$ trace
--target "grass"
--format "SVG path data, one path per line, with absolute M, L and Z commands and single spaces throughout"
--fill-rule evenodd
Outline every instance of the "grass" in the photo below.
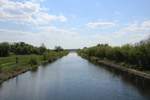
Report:
M 0 83 L 3 81 L 8 79 L 12 77 L 17 75 L 18 74 L 26 71 L 32 69 L 32 66 L 30 66 L 29 61 L 31 58 L 32 57 L 36 57 L 39 63 L 43 62 L 42 61 L 42 56 L 40 55 L 12 55 L 14 56 L 6 57 L 0 57 Z M 16 63 L 16 57 L 18 57 L 18 63 Z
M 132 65 L 128 63 L 124 62 L 118 62 L 114 60 L 110 60 L 105 58 L 101 59 L 103 58 L 99 58 L 94 56 L 88 56 L 86 53 L 82 52 L 78 52 L 78 55 L 88 60 L 93 63 L 106 66 L 107 67 L 111 69 L 113 68 L 114 69 L 120 72 L 121 74 L 122 72 L 124 77 L 124 75 L 128 75 L 130 78 L 131 76 L 134 81 L 135 79 L 137 84 L 137 79 L 141 79 L 140 80 L 142 83 L 143 86 L 143 82 L 149 83 L 150 77 L 150 70 L 148 69 L 143 68 L 142 66 Z
M 67 52 L 61 51 L 63 52 L 56 52 L 52 51 L 47 54 L 45 55 L 12 55 L 8 57 L 0 57 L 0 83 L 2 83 L 2 82 L 18 75 L 19 74 L 20 74 L 29 70 L 36 69 L 38 66 L 39 65 L 45 62 L 49 62 L 47 61 L 51 62 L 65 55 L 67 55 Z M 16 56 L 18 59 L 18 63 L 16 63 Z

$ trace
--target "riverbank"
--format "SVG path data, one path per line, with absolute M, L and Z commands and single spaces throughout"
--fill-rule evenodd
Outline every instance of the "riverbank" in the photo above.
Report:
M 17 76 L 18 75 L 26 72 L 31 70 L 35 70 L 37 69 L 39 65 L 47 63 L 50 63 L 68 54 L 68 52 L 66 51 L 63 51 L 59 52 L 49 52 L 48 54 L 44 55 L 15 55 L 7 57 L 0 57 L 0 84 L 5 81 L 12 78 Z M 16 60 L 17 58 L 17 62 Z
M 150 74 L 146 73 L 143 71 L 138 70 L 126 67 L 118 63 L 112 62 L 114 61 L 107 60 L 103 60 L 96 57 L 89 57 L 84 54 L 79 54 L 80 56 L 94 63 L 106 66 L 109 68 L 112 68 L 121 72 L 125 73 L 127 75 L 131 75 L 135 77 L 135 78 L 139 77 L 137 78 L 143 79 L 149 81 L 150 81 Z

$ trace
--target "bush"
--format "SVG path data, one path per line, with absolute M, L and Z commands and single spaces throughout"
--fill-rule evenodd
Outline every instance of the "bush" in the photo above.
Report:
M 38 63 L 37 58 L 35 57 L 31 57 L 29 61 L 29 63 L 32 67 L 32 65 L 37 65 Z
M 97 57 L 101 59 L 107 58 L 105 59 L 113 60 L 117 62 L 123 62 L 130 65 L 135 66 L 137 67 L 135 68 L 140 68 L 137 66 L 140 66 L 144 68 L 145 69 L 150 69 L 149 64 L 150 66 L 150 41 L 145 41 L 147 42 L 141 42 L 137 44 L 133 45 L 129 45 L 129 44 L 121 46 L 122 47 L 116 46 L 118 47 L 112 47 L 108 45 L 104 44 L 105 45 L 101 44 L 100 44 L 96 46 L 88 48 L 85 48 L 77 52 L 85 54 L 90 57 L 93 56 Z
M 44 52 L 46 53 L 43 53 L 43 58 L 44 62 L 46 59 L 47 61 L 49 57 L 47 56 L 49 55 L 48 52 Z
M 10 45 L 6 42 L 2 42 L 4 43 L 0 43 L 0 57 L 4 57 L 9 56 L 9 51 Z

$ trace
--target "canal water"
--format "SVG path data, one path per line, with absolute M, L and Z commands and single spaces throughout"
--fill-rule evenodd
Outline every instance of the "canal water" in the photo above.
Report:
M 3 83 L 0 87 L 0 100 L 150 100 L 150 94 L 149 89 L 131 82 L 128 79 L 121 75 L 107 69 L 102 66 L 95 65 L 80 57 L 75 53 L 70 53 L 70 54 L 52 63 L 47 65 L 41 66 L 37 69 L 37 71 L 32 72 L 30 71 L 20 75 Z

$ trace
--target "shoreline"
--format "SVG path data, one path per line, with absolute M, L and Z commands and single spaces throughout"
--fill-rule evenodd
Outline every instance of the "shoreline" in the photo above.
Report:
M 19 71 L 14 73 L 9 73 L 6 77 L 5 74 L 3 78 L 3 73 L 0 73 L 0 77 L 1 75 L 2 79 L 0 79 L 0 85 L 4 82 L 10 79 L 17 77 L 17 76 L 27 72 L 29 71 L 33 71 L 37 69 L 40 65 L 42 65 L 55 62 L 57 60 L 65 56 L 66 55 L 58 57 L 57 57 L 50 59 L 46 61 L 41 62 L 40 64 L 29 67 L 28 67 L 25 69 L 23 69 Z
M 127 75 L 134 76 L 134 78 L 139 78 L 143 80 L 146 80 L 150 82 L 150 74 L 148 74 L 144 72 L 134 69 L 125 67 L 121 65 L 115 63 L 111 61 L 102 60 L 96 57 L 89 57 L 81 55 L 80 56 L 86 59 L 99 65 L 103 65 L 109 68 L 112 68 L 121 72 L 122 72 Z

